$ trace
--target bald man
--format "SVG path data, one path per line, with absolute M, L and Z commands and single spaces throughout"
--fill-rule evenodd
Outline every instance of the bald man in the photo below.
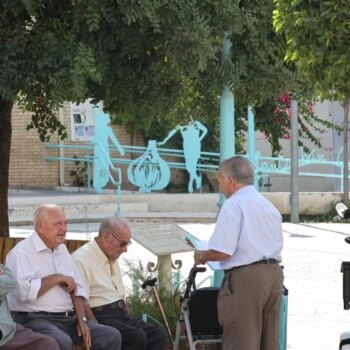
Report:
M 114 349 L 121 350 L 121 335 L 116 329 L 96 324 L 87 320 L 84 314 L 84 302 L 87 297 L 80 275 L 64 243 L 67 230 L 67 221 L 64 211 L 58 206 L 54 204 L 45 204 L 36 209 L 34 215 L 34 224 L 35 230 L 31 236 L 18 243 L 7 255 L 6 265 L 12 270 L 14 277 L 18 280 L 15 290 L 8 294 L 9 309 L 14 312 L 14 318 L 16 322 L 43 334 L 49 335 L 55 339 L 61 350 L 73 350 L 74 344 L 84 343 L 93 349 L 106 350 Z M 82 330 L 77 328 L 77 316 L 73 307 L 72 297 L 75 301 L 75 306 L 78 310 L 77 314 L 82 315 Z

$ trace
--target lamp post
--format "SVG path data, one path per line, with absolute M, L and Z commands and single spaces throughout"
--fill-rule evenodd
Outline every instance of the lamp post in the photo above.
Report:
M 225 85 L 223 89 L 220 100 L 220 162 L 226 159 L 235 155 L 235 151 L 234 112 L 234 96 L 229 86 Z M 228 36 L 227 32 L 224 37 L 222 48 L 221 59 L 221 64 L 225 65 L 231 53 L 232 43 Z M 221 283 L 223 276 L 223 271 L 214 271 L 213 281 L 213 285 L 217 286 Z M 220 194 L 218 206 L 219 206 L 219 211 L 223 204 L 225 200 L 225 196 L 221 193 Z
M 255 187 L 258 191 L 259 188 L 258 183 L 258 176 L 256 160 L 255 155 L 255 148 L 256 150 L 255 143 L 255 124 L 253 110 L 251 106 L 248 106 L 248 157 L 254 168 L 254 183 Z
M 228 158 L 233 156 L 235 154 L 234 113 L 234 96 L 229 86 L 225 85 L 223 89 L 220 100 L 220 162 Z M 228 36 L 227 32 L 224 37 L 222 48 L 221 59 L 221 64 L 225 65 L 231 53 L 232 43 Z M 225 196 L 221 193 L 218 204 L 220 209 L 225 200 Z
M 291 103 L 291 196 L 290 200 L 291 210 L 291 223 L 299 223 L 299 202 L 298 179 L 298 107 L 297 103 L 294 99 Z

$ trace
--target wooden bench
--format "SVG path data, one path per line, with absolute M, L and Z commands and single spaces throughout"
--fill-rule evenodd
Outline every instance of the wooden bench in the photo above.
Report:
M 24 239 L 25 238 L 4 237 L 0 237 L 0 263 L 5 264 L 6 257 L 9 251 L 20 241 Z M 88 241 L 85 240 L 65 240 L 65 243 L 69 252 L 72 253 L 83 245 Z M 75 345 L 75 350 L 84 350 L 85 348 L 79 345 Z

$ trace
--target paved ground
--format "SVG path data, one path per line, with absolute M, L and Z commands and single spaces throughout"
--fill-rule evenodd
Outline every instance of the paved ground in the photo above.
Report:
M 285 243 L 283 254 L 283 263 L 285 267 L 285 284 L 289 290 L 288 337 L 288 349 L 303 350 L 324 350 L 337 349 L 340 333 L 350 329 L 350 311 L 343 310 L 342 289 L 342 275 L 339 270 L 342 261 L 350 260 L 350 245 L 345 243 L 344 238 L 350 231 L 350 224 L 297 224 L 283 223 Z M 129 247 L 128 260 L 141 261 L 145 264 L 150 261 L 156 262 L 156 258 L 135 242 Z M 184 228 L 202 239 L 207 239 L 213 230 L 214 224 L 182 224 Z M 80 231 L 87 232 L 89 237 L 93 236 L 98 227 L 92 223 L 88 225 L 70 225 L 71 236 L 79 237 L 84 234 Z M 186 277 L 193 262 L 191 253 L 173 254 L 173 261 L 178 258 L 183 261 L 182 275 Z M 27 227 L 16 232 L 21 235 L 28 231 Z M 201 276 L 203 280 L 209 273 L 208 271 Z
M 337 349 L 340 333 L 350 329 L 350 311 L 343 310 L 342 291 L 342 275 L 340 271 L 341 261 L 350 260 L 350 245 L 345 243 L 344 238 L 350 231 L 350 224 L 323 224 L 299 225 L 283 223 L 285 244 L 283 254 L 283 262 L 285 274 L 285 284 L 289 290 L 288 336 L 287 349 L 304 350 L 312 349 L 323 350 Z M 214 225 L 193 225 L 192 232 L 199 234 L 201 230 L 212 231 Z M 187 230 L 192 227 L 186 225 Z
M 339 270 L 342 260 L 350 260 L 350 246 L 344 242 L 344 237 L 350 230 L 350 226 L 345 224 L 324 224 L 302 225 L 284 224 L 285 245 L 283 254 L 285 269 L 285 284 L 289 288 L 288 341 L 288 349 L 315 349 L 322 350 L 337 349 L 340 332 L 350 329 L 350 312 L 343 310 L 342 291 L 342 275 Z

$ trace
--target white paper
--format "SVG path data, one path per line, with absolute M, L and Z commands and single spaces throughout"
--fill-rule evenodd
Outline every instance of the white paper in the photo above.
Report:
M 186 240 L 191 243 L 192 243 L 195 248 L 199 250 L 208 250 L 208 246 L 209 246 L 207 241 L 202 241 L 193 235 L 189 233 L 187 233 Z M 213 270 L 222 270 L 218 261 L 207 261 L 207 265 Z

